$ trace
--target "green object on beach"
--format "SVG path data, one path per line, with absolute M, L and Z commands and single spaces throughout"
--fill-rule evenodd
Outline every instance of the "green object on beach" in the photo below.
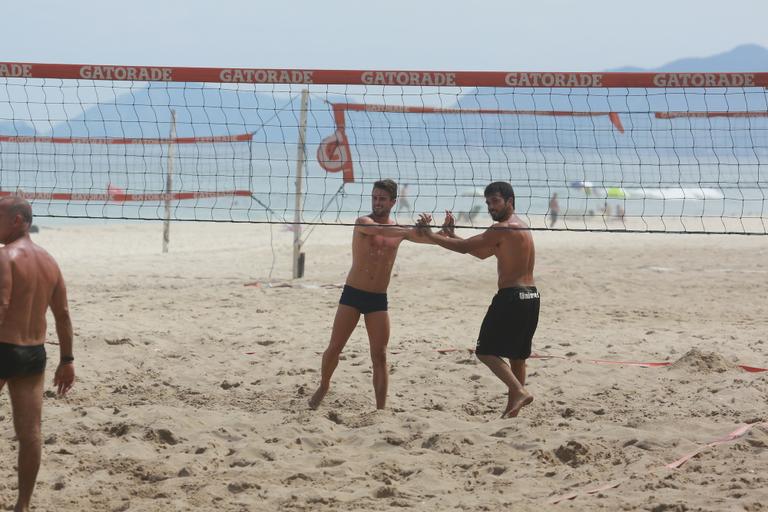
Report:
M 626 194 L 625 190 L 619 187 L 609 187 L 611 188 L 607 188 L 607 197 L 610 198 L 625 198 Z

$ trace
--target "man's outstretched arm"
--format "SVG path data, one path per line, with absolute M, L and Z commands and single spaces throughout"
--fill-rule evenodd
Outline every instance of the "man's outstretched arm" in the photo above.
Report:
M 406 238 L 412 234 L 415 230 L 413 227 L 407 227 L 394 224 L 388 225 L 375 223 L 370 217 L 361 217 L 356 220 L 355 229 L 364 234 L 373 236 L 376 235 L 391 238 Z
M 388 225 L 378 224 L 368 217 L 360 217 L 356 222 L 355 229 L 359 232 L 368 235 L 376 235 L 391 238 L 398 238 L 407 240 L 415 243 L 434 244 L 434 242 L 427 236 L 414 226 Z M 431 222 L 431 216 L 429 216 L 429 222 Z M 420 223 L 423 222 L 420 218 Z
M 478 237 L 474 237 L 465 240 L 455 234 L 455 219 L 450 211 L 446 211 L 446 217 L 441 230 L 437 234 L 444 237 L 464 242 L 464 244 L 454 244 L 456 248 L 444 245 L 430 239 L 430 243 L 434 243 L 457 252 L 470 254 L 480 259 L 485 259 L 493 255 L 495 246 L 497 242 L 494 238 L 489 246 L 488 240 L 479 241 L 475 240 L 470 244 L 471 248 L 465 252 L 466 244 Z M 485 236 L 488 232 L 477 236 Z
M 498 242 L 498 238 L 499 234 L 496 230 L 490 229 L 478 235 L 465 239 L 460 238 L 457 236 L 449 237 L 441 236 L 426 228 L 422 228 L 430 240 L 442 247 L 452 251 L 464 254 L 470 254 L 481 259 L 487 258 L 494 254 L 494 250 Z

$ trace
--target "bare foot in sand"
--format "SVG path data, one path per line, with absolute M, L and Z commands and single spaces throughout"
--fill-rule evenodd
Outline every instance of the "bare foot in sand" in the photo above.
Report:
M 513 397 L 512 393 L 509 394 L 507 406 L 501 417 L 504 418 L 512 418 L 517 417 L 518 414 L 523 407 L 533 402 L 534 398 L 531 394 L 526 391 L 516 397 Z
M 328 387 L 320 386 L 313 395 L 308 402 L 310 409 L 314 410 L 318 408 L 324 397 L 328 391 Z

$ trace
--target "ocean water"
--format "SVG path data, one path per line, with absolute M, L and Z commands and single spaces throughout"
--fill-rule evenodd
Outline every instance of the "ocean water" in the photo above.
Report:
M 316 148 L 309 148 L 303 174 L 300 207 L 302 223 L 344 223 L 370 211 L 370 189 L 375 179 L 390 178 L 407 187 L 405 201 L 413 212 L 441 213 L 447 209 L 457 214 L 485 210 L 482 190 L 490 181 L 510 181 L 516 192 L 517 211 L 532 216 L 547 214 L 550 197 L 556 192 L 563 215 L 586 216 L 622 206 L 627 217 L 655 218 L 697 217 L 768 218 L 768 159 L 757 154 L 662 156 L 643 157 L 637 151 L 559 150 L 523 150 L 519 148 L 447 147 L 365 146 L 353 148 L 354 183 L 344 183 L 340 173 L 328 173 L 313 159 Z M 164 192 L 169 162 L 167 145 L 133 145 L 18 143 L 1 142 L 0 147 L 0 185 L 5 192 L 21 190 L 27 193 L 68 192 L 103 195 L 88 201 L 32 200 L 37 217 L 153 220 L 164 219 L 164 201 L 120 202 L 103 197 L 111 185 L 134 195 Z M 171 201 L 171 219 L 185 220 L 249 222 L 293 222 L 295 217 L 296 185 L 296 144 L 244 143 L 174 145 L 172 163 L 172 190 L 213 192 L 247 190 L 253 197 L 221 197 Z M 398 208 L 404 222 L 410 217 L 403 203 Z

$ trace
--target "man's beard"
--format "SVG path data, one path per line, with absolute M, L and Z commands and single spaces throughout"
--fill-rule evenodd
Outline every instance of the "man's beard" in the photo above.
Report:
M 506 210 L 500 210 L 502 211 L 493 212 L 489 212 L 492 219 L 492 220 L 497 221 L 501 221 L 505 219 Z

